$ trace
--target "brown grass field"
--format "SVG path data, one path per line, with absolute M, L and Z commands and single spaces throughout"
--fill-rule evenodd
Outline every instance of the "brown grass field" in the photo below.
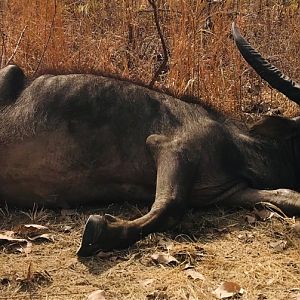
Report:
M 300 235 L 293 227 L 297 219 L 272 218 L 266 221 L 248 222 L 246 216 L 253 213 L 245 210 L 232 210 L 216 207 L 206 211 L 190 211 L 186 214 L 185 221 L 167 233 L 150 235 L 129 249 L 79 261 L 74 254 L 79 245 L 84 223 L 90 213 L 108 213 L 127 218 L 139 216 L 145 212 L 145 208 L 128 203 L 121 205 L 113 204 L 107 207 L 95 208 L 83 208 L 65 215 L 60 211 L 38 210 L 34 208 L 28 211 L 0 209 L 0 231 L 14 230 L 18 225 L 34 223 L 48 226 L 55 241 L 34 242 L 30 252 L 12 253 L 6 249 L 0 250 L 0 299 L 85 299 L 93 290 L 104 290 L 105 299 L 216 299 L 212 293 L 224 280 L 238 283 L 245 290 L 240 299 L 257 300 L 300 299 Z M 196 96 L 232 117 L 250 121 L 257 119 L 262 114 L 278 113 L 290 116 L 299 114 L 299 110 L 283 96 L 270 88 L 243 62 L 230 37 L 231 22 L 235 20 L 247 38 L 268 59 L 293 79 L 300 81 L 300 10 L 299 1 L 247 0 L 236 1 L 165 0 L 157 2 L 161 26 L 169 52 L 168 70 L 156 83 L 156 89 L 167 90 L 179 96 L 186 94 Z M 159 65 L 162 49 L 153 18 L 153 10 L 147 0 L 0 0 L 0 67 L 12 62 L 20 65 L 31 78 L 43 73 L 93 73 L 114 74 L 127 79 L 148 84 Z M 150 256 L 158 251 L 172 254 L 179 262 L 175 265 L 155 265 Z M 193 279 L 187 276 L 185 269 L 187 262 L 203 275 L 203 279 Z M 282 241 L 284 246 L 277 245 L 278 241 Z

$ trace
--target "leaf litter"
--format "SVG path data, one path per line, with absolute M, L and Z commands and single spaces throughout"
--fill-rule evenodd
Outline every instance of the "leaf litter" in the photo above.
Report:
M 21 252 L 27 253 L 27 254 L 31 252 L 32 243 L 25 239 L 21 238 L 15 238 L 11 232 L 3 232 L 5 233 L 0 233 L 0 246 L 5 250 L 9 252 L 18 252 L 23 253 Z
M 51 276 L 46 270 L 40 271 L 34 271 L 32 262 L 29 262 L 28 267 L 25 273 L 21 277 L 20 275 L 16 275 L 10 278 L 9 276 L 5 277 L 0 280 L 1 285 L 7 286 L 8 285 L 15 285 L 17 286 L 17 290 L 24 292 L 32 291 L 36 290 L 39 286 L 51 284 L 53 280 Z
M 164 265 L 164 266 L 171 265 L 175 265 L 179 264 L 179 262 L 176 258 L 171 255 L 167 253 L 158 252 L 151 255 L 151 259 L 157 264 Z
M 95 290 L 97 291 L 93 291 L 91 294 L 90 293 L 86 299 L 89 300 L 106 300 L 107 298 L 105 296 L 105 291 L 103 290 Z
M 49 228 L 45 226 L 37 224 L 23 224 L 14 228 L 14 230 L 0 232 L 0 245 L 5 251 L 12 252 L 16 252 L 28 254 L 32 251 L 32 242 L 54 242 L 54 236 L 48 232 L 50 232 Z
M 240 286 L 240 285 L 234 282 L 228 281 L 222 283 L 221 284 L 217 289 L 213 291 L 213 294 L 219 299 L 224 299 L 232 297 L 237 295 L 241 295 L 245 292 L 244 291 Z
M 188 276 L 187 277 L 192 279 L 195 280 L 203 280 L 206 278 L 201 273 L 192 268 L 190 268 L 185 270 L 184 269 L 184 273 Z
M 259 202 L 255 204 L 254 208 L 254 212 L 258 219 L 264 221 L 268 220 L 274 217 L 278 218 L 279 219 L 288 219 L 287 215 L 283 212 L 280 208 L 273 204 L 268 202 Z
M 289 238 L 284 235 L 292 235 L 291 224 L 275 219 L 270 222 L 257 224 L 250 232 L 248 227 L 246 231 L 238 231 L 234 234 L 226 235 L 230 243 L 224 244 L 225 242 L 221 239 L 218 241 L 218 245 L 214 248 L 201 242 L 193 243 L 178 242 L 177 237 L 170 240 L 168 234 L 164 238 L 168 241 L 165 243 L 157 244 L 156 236 L 154 234 L 140 242 L 137 246 L 141 245 L 142 251 L 138 248 L 134 248 L 134 252 L 125 255 L 132 260 L 130 266 L 125 262 L 124 269 L 130 278 L 136 278 L 137 285 L 133 286 L 132 295 L 136 295 L 137 299 L 145 299 L 148 293 L 148 299 L 206 299 L 206 297 L 200 296 L 206 292 L 211 291 L 215 281 L 222 278 L 226 278 L 225 269 L 220 270 L 215 273 L 210 272 L 210 270 L 217 270 L 220 266 L 225 266 L 224 262 L 229 262 L 227 257 L 233 253 L 236 258 L 234 262 L 230 262 L 230 271 L 234 264 L 236 274 L 245 270 L 245 262 L 243 265 L 243 257 L 239 257 L 239 253 L 233 245 L 241 239 L 244 240 L 244 236 L 238 237 L 238 233 L 247 234 L 247 239 L 251 232 L 251 241 L 259 252 L 259 257 L 253 252 L 250 258 L 253 268 L 253 272 L 249 268 L 250 279 L 254 272 L 259 272 L 257 267 L 258 263 L 257 260 L 261 261 L 261 268 L 272 271 L 274 270 L 273 266 L 265 265 L 265 260 L 262 261 L 260 256 L 264 253 L 270 253 L 270 244 L 278 232 L 282 232 L 282 240 L 286 239 L 290 242 Z M 111 263 L 109 256 L 101 258 L 101 253 L 99 257 L 95 257 L 93 265 L 94 267 L 101 262 L 101 265 L 106 264 L 110 265 L 111 275 L 100 275 L 103 285 L 112 281 L 114 289 L 108 292 L 114 296 L 110 299 L 116 299 L 123 296 L 123 289 L 124 281 L 122 282 L 123 275 L 118 266 L 124 264 L 122 262 L 115 265 Z M 153 263 L 151 271 L 144 268 L 149 261 L 149 256 L 154 253 L 166 253 L 172 256 L 178 261 L 181 266 L 186 265 L 180 270 L 178 267 L 174 268 L 153 268 Z M 183 270 L 194 269 L 196 272 L 198 267 L 205 271 L 205 279 L 203 283 L 200 279 L 194 279 L 186 274 Z M 77 293 L 81 292 L 82 298 L 87 297 L 91 287 L 87 285 L 75 287 Z M 252 285 L 243 279 L 241 283 L 243 287 L 247 290 L 247 296 L 252 295 L 255 291 L 250 290 Z M 84 274 L 89 277 L 89 281 L 96 289 L 99 282 L 99 275 L 91 277 L 88 273 Z M 74 258 L 76 265 L 71 269 L 66 269 L 63 273 L 68 272 L 69 270 L 78 272 L 81 268 L 81 264 Z M 226 227 L 226 223 L 236 223 L 236 214 L 229 222 L 221 219 L 221 227 Z M 134 272 L 142 272 L 145 274 L 145 289 L 143 285 L 140 281 L 139 273 Z M 77 236 L 78 228 L 72 224 L 74 229 L 72 232 L 72 237 Z M 261 290 L 262 293 L 271 299 L 269 295 L 273 293 L 268 290 Z M 39 290 L 39 294 L 46 290 L 52 291 L 52 287 L 46 287 Z M 59 282 L 52 284 L 54 289 L 59 292 Z M 11 280 L 7 270 L 2 275 L 2 277 Z M 70 249 L 70 255 L 74 256 L 76 246 Z M 225 251 L 221 256 L 216 251 L 220 248 Z M 238 217 L 242 224 L 245 218 L 242 214 Z M 168 287 L 168 290 L 164 290 L 160 285 L 162 283 Z M 207 236 L 202 234 L 198 236 L 206 241 Z M 293 251 L 295 247 L 293 242 L 288 249 Z M 215 218 L 215 222 L 213 228 L 218 225 L 219 219 Z M 58 246 L 47 245 L 47 247 L 58 249 Z M 116 255 L 114 251 L 107 256 Z M 142 265 L 142 271 L 136 268 Z M 276 282 L 281 282 L 281 279 L 277 279 Z M 261 245 L 259 249 L 257 247 L 258 243 Z M 214 239 L 209 241 L 214 244 Z M 243 242 L 240 247 L 245 247 Z M 281 264 L 275 265 L 275 269 Z M 145 251 L 149 254 L 145 256 Z M 190 258 L 195 256 L 195 260 Z M 290 237 L 294 239 L 295 235 Z M 263 253 L 261 248 L 265 249 Z M 89 261 L 88 265 L 92 266 Z M 207 218 L 207 214 L 203 217 Z M 267 227 L 267 231 L 263 230 Z M 129 287 L 126 287 L 127 292 Z M 142 259 L 135 259 L 142 257 Z M 267 239 L 266 243 L 263 242 Z M 212 295 L 208 298 L 211 299 Z M 58 242 L 60 237 L 58 236 Z M 171 262 L 170 266 L 173 266 Z M 95 278 L 94 282 L 92 278 Z

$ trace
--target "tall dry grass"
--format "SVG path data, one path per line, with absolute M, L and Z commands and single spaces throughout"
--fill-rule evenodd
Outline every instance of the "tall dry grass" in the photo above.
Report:
M 249 40 L 273 63 L 295 79 L 300 81 L 300 56 L 299 5 L 297 0 L 230 0 L 226 1 L 192 0 L 166 0 L 158 2 L 161 25 L 167 42 L 170 56 L 168 72 L 155 84 L 162 89 L 168 89 L 177 95 L 188 94 L 200 97 L 218 109 L 238 115 L 241 110 L 259 109 L 262 100 L 267 100 L 270 106 L 282 108 L 287 114 L 295 113 L 294 106 L 284 100 L 282 96 L 268 88 L 243 61 L 234 46 L 230 36 L 231 21 L 236 21 Z M 9 59 L 22 67 L 29 76 L 35 76 L 44 72 L 61 73 L 79 72 L 83 73 L 98 72 L 117 74 L 123 77 L 149 83 L 158 65 L 162 50 L 159 38 L 156 30 L 151 7 L 146 0 L 0 0 L 0 64 L 4 67 Z

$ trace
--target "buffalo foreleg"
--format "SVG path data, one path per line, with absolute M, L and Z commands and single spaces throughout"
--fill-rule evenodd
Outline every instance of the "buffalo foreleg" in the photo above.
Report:
M 185 212 L 186 202 L 191 186 L 195 169 L 195 164 L 186 157 L 186 152 L 177 140 L 170 141 L 167 137 L 159 135 L 151 135 L 147 140 L 147 144 L 152 154 L 156 164 L 157 170 L 157 176 L 155 200 L 149 212 L 145 215 L 137 219 L 130 221 L 120 219 L 109 215 L 99 216 L 97 215 L 91 216 L 87 222 L 84 232 L 81 246 L 78 252 L 78 256 L 88 256 L 96 254 L 100 250 L 109 250 L 127 247 L 149 233 L 165 229 L 177 223 Z
M 288 215 L 300 215 L 300 193 L 289 189 L 264 190 L 260 190 L 248 188 L 247 189 L 241 190 L 230 197 L 230 198 L 226 199 L 225 203 L 230 205 L 249 206 L 253 207 L 256 203 L 261 202 L 269 202 L 277 206 L 284 212 Z

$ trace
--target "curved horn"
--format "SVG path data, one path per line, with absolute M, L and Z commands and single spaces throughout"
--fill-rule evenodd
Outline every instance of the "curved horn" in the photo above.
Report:
M 300 106 L 300 85 L 291 80 L 288 76 L 284 75 L 281 71 L 262 57 L 260 53 L 255 50 L 243 37 L 234 23 L 232 23 L 232 34 L 236 44 L 239 50 L 244 58 L 253 69 L 266 81 L 274 88 L 285 95 L 291 100 L 295 102 Z

